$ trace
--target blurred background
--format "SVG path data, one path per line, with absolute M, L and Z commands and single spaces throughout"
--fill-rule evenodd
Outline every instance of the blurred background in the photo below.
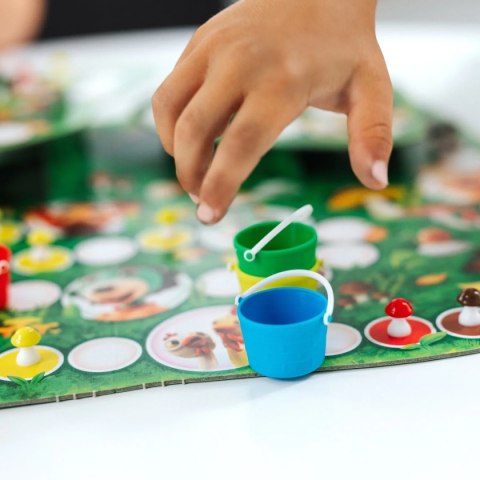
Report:
M 39 35 L 40 38 L 48 38 L 106 32 L 122 31 L 201 24 L 220 10 L 234 2 L 227 0 L 180 0 L 173 2 L 150 0 L 141 0 L 134 2 L 127 0 L 118 0 L 114 2 L 106 0 L 75 2 L 67 2 L 60 0 L 15 0 L 19 3 L 44 5 L 41 15 L 44 19 Z M 405 0 L 401 2 L 394 0 L 379 0 L 377 16 L 379 21 L 395 21 L 457 23 L 470 24 L 480 21 L 480 3 L 470 0 L 460 0 L 456 2 L 439 2 L 435 0 Z M 27 10 L 33 11 L 29 5 Z
M 201 24 L 224 7 L 222 0 L 177 0 L 173 2 L 153 0 L 137 0 L 133 2 L 129 0 L 85 0 L 81 2 L 67 2 L 63 0 L 48 0 L 46 8 L 45 22 L 40 34 L 41 38 L 50 38 L 54 37 L 96 33 L 125 31 Z
M 86 165 L 80 157 L 110 158 L 117 165 L 122 159 L 153 162 L 163 155 L 155 130 L 150 105 L 151 95 L 170 71 L 197 26 L 230 4 L 229 0 L 178 0 L 171 2 L 156 0 L 84 0 L 80 3 L 61 0 L 0 0 L 0 19 L 9 19 L 0 28 L 0 165 L 25 165 L 26 159 L 39 157 L 39 148 L 27 154 L 25 149 L 40 145 L 51 150 L 62 143 L 50 141 L 70 137 L 67 156 L 72 160 L 79 144 L 84 146 L 77 165 Z M 448 128 L 436 132 L 458 130 L 471 139 L 480 138 L 480 124 L 477 119 L 480 102 L 477 87 L 480 71 L 480 4 L 471 0 L 440 2 L 433 0 L 379 0 L 377 10 L 379 39 L 396 91 L 394 126 L 395 154 L 404 155 L 412 165 L 419 165 L 418 147 L 424 147 L 432 123 L 446 123 Z M 285 130 L 274 147 L 275 155 L 340 158 L 349 171 L 345 116 L 310 109 Z M 59 167 L 63 153 L 49 153 L 47 157 L 60 159 L 50 171 L 58 173 L 58 178 L 67 178 Z M 52 181 L 57 196 L 73 192 L 71 184 L 60 189 L 61 181 Z M 9 193 L 26 190 L 12 185 Z M 74 191 L 84 192 L 84 184 Z
M 377 17 L 380 21 L 384 20 L 393 21 L 398 20 L 402 21 L 425 22 L 472 23 L 480 22 L 480 3 L 474 0 L 441 1 L 435 0 L 379 0 L 378 4 Z

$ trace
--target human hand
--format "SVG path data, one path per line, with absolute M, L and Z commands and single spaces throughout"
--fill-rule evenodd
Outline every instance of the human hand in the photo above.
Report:
M 2 50 L 30 40 L 37 34 L 41 26 L 45 12 L 45 0 L 0 0 L 0 50 Z
M 388 184 L 387 167 L 392 147 L 391 127 L 393 104 L 393 94 L 386 66 L 375 36 L 375 0 L 241 0 L 214 17 L 197 30 L 171 73 L 158 89 L 153 98 L 153 107 L 157 130 L 166 151 L 175 158 L 177 176 L 180 183 L 198 205 L 197 214 L 200 221 L 207 224 L 215 223 L 223 217 L 241 185 L 286 126 L 308 106 L 348 114 L 349 154 L 353 171 L 364 185 L 373 189 L 382 189 Z M 214 151 L 214 140 L 222 134 L 221 142 Z

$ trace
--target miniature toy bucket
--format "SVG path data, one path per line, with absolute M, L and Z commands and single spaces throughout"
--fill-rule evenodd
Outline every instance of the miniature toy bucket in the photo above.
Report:
M 321 366 L 325 357 L 327 327 L 330 322 L 333 310 L 334 296 L 330 283 L 320 274 L 307 270 L 291 270 L 270 276 L 236 298 L 237 312 L 244 339 L 246 351 L 251 368 L 262 375 L 273 378 L 284 379 L 300 377 L 309 374 Z M 327 292 L 327 298 L 319 292 L 303 288 L 291 287 L 276 288 L 260 291 L 258 290 L 278 280 L 300 276 L 305 276 L 321 283 Z
M 312 269 L 316 262 L 317 233 L 315 229 L 308 225 L 296 222 L 290 223 L 264 245 L 260 251 L 256 252 L 252 260 L 248 255 L 260 243 L 276 228 L 280 226 L 280 222 L 271 221 L 255 224 L 240 231 L 234 238 L 234 245 L 240 270 L 249 275 L 264 278 L 276 273 L 292 269 Z
M 314 279 L 303 276 L 292 277 L 281 279 L 272 283 L 264 288 L 287 287 L 285 286 L 308 288 L 306 289 L 316 290 L 318 282 Z M 243 293 L 264 279 L 263 277 L 259 277 L 252 275 L 250 275 L 240 270 L 238 263 L 229 264 L 229 269 L 236 273 L 240 286 L 240 291 Z M 317 260 L 314 266 L 309 270 L 313 272 L 317 272 L 324 262 Z

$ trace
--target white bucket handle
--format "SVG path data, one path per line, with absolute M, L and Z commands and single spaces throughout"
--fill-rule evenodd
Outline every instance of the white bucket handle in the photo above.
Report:
M 243 298 L 276 281 L 294 277 L 306 277 L 319 281 L 325 289 L 327 293 L 327 305 L 323 320 L 324 324 L 327 325 L 332 321 L 332 317 L 334 305 L 334 294 L 331 285 L 327 279 L 319 273 L 308 270 L 299 269 L 295 269 L 277 273 L 266 278 L 251 287 L 242 294 L 237 296 L 235 300 L 235 306 L 239 304 Z
M 262 249 L 275 237 L 288 226 L 295 221 L 310 217 L 313 212 L 313 208 L 311 204 L 307 204 L 300 208 L 294 212 L 280 223 L 268 233 L 252 248 L 244 252 L 244 257 L 245 261 L 250 262 L 254 261 L 257 253 Z

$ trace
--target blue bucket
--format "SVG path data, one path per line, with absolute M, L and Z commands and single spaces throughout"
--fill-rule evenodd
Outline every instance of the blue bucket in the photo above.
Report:
M 237 298 L 238 313 L 250 367 L 261 375 L 281 379 L 286 379 L 304 376 L 318 369 L 323 363 L 325 356 L 327 327 L 331 321 L 334 299 L 332 288 L 328 281 L 318 273 L 307 270 L 291 270 L 273 275 L 258 283 Z M 257 291 L 271 283 L 285 278 L 302 276 L 310 277 L 322 283 L 327 292 L 328 299 L 320 293 L 306 288 L 286 287 Z

